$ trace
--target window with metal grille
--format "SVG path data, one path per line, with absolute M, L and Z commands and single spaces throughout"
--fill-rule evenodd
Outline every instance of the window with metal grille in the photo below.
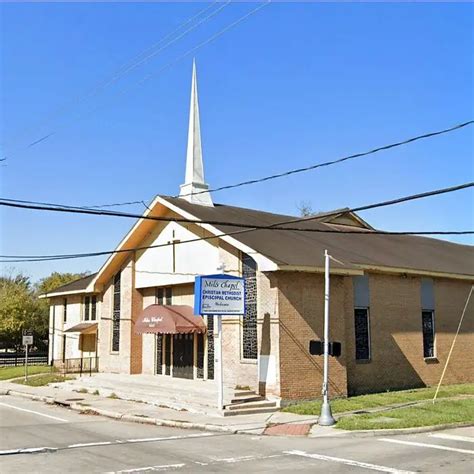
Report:
M 212 316 L 207 316 L 207 340 L 208 350 L 207 357 L 207 378 L 211 380 L 214 379 L 214 320 Z
M 120 320 L 121 312 L 120 314 L 121 304 L 121 277 L 120 272 L 115 275 L 113 283 L 113 306 L 112 329 L 112 351 L 117 352 L 119 351 L 120 343 Z
M 164 305 L 171 305 L 172 303 L 172 288 L 170 287 L 161 287 L 156 289 L 155 296 L 155 304 Z
M 244 359 L 257 359 L 257 285 L 256 276 L 257 264 L 253 258 L 246 254 L 242 254 L 242 275 L 245 280 L 245 300 L 246 310 L 243 319 L 242 342 L 242 355 Z
M 428 358 L 435 357 L 435 347 L 434 342 L 435 338 L 434 315 L 434 311 L 430 310 L 422 310 L 422 321 L 423 343 L 423 350 L 424 358 Z
M 161 375 L 163 372 L 163 335 L 161 334 L 157 334 L 156 337 L 156 373 Z
M 165 336 L 164 334 L 165 354 L 165 375 L 170 375 L 171 373 L 171 343 L 172 339 L 170 334 L 166 334 Z
M 197 363 L 196 361 L 197 369 L 197 378 L 201 378 L 201 380 L 204 376 L 204 335 L 202 334 L 196 334 L 197 340 Z
M 370 341 L 369 318 L 369 313 L 368 308 L 354 308 L 355 326 L 355 356 L 356 360 L 370 360 Z
M 63 303 L 63 320 L 65 324 L 67 321 L 67 298 L 64 298 Z

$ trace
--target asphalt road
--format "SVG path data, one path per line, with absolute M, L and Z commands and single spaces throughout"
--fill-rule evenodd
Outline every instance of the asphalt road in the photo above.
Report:
M 166 472 L 307 472 L 344 473 L 387 472 L 396 474 L 405 472 L 452 473 L 472 473 L 474 457 L 474 428 L 465 428 L 413 435 L 363 437 L 347 436 L 316 438 L 278 437 L 213 433 L 121 422 L 97 416 L 81 415 L 67 409 L 10 396 L 0 396 L 0 468 L 2 473 L 99 473 L 120 472 L 124 473 L 161 471 Z

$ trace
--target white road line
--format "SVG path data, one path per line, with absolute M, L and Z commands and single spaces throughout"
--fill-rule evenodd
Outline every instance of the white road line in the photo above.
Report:
M 420 447 L 436 449 L 455 452 L 466 454 L 474 454 L 473 450 L 462 449 L 439 445 L 425 443 L 410 441 L 391 439 L 387 438 L 383 438 L 378 440 L 381 441 L 399 444 L 415 446 Z
M 179 464 L 159 465 L 154 466 L 150 466 L 139 468 L 126 470 L 114 471 L 106 474 L 120 474 L 140 472 L 151 471 L 165 471 L 171 469 L 178 469 L 183 467 L 186 465 L 183 463 Z
M 442 439 L 458 441 L 474 443 L 474 437 L 470 437 L 457 435 L 446 434 L 438 433 L 431 433 L 430 436 L 431 437 Z
M 236 463 L 252 461 L 256 461 L 278 457 L 287 456 L 289 455 L 285 453 L 269 455 L 251 455 L 236 457 L 224 458 L 212 457 L 208 463 L 204 463 L 196 461 L 194 461 L 195 464 L 206 465 L 217 463 Z
M 266 455 L 253 455 L 237 457 L 227 458 L 217 458 L 213 457 L 209 462 L 192 461 L 192 464 L 196 464 L 201 466 L 205 466 L 217 464 L 222 463 L 237 463 L 251 461 L 256 461 L 290 455 L 286 453 L 280 453 L 282 454 Z M 184 463 L 182 464 L 176 464 L 152 466 L 149 466 L 125 470 L 113 471 L 105 474 L 121 474 L 138 472 L 153 471 L 164 471 L 170 469 L 178 469 L 187 465 Z
M 0 405 L 3 406 L 21 411 L 38 415 L 38 416 L 42 416 L 46 418 L 53 419 L 57 421 L 66 422 L 68 422 L 68 420 L 61 418 L 49 415 L 35 411 L 23 408 L 18 407 L 4 403 L 0 402 Z
M 402 470 L 384 466 L 361 462 L 356 461 L 347 459 L 324 455 L 309 453 L 303 451 L 295 450 L 290 451 L 286 451 L 283 453 L 287 454 L 309 458 L 314 459 L 335 462 L 376 471 L 394 474 L 415 474 L 414 472 Z
M 57 451 L 57 448 L 47 447 L 39 447 L 37 448 L 24 448 L 5 450 L 0 451 L 0 456 L 6 455 L 19 454 L 39 453 L 44 452 L 50 452 Z
M 195 433 L 197 434 L 182 435 L 178 435 L 166 437 L 143 438 L 133 439 L 128 439 L 123 441 L 130 443 L 148 442 L 168 440 L 172 440 L 192 438 L 196 438 L 214 436 L 216 435 L 212 433 Z
M 95 442 L 85 443 L 81 443 L 69 445 L 68 444 L 67 448 L 78 448 L 85 447 L 98 446 L 109 445 L 113 443 L 115 444 L 116 442 L 106 441 L 108 442 Z
M 151 442 L 182 439 L 215 436 L 215 433 L 195 433 L 197 434 L 179 435 L 164 437 L 146 438 L 128 439 L 122 440 L 100 441 L 84 443 L 79 443 L 68 445 L 63 447 L 47 448 L 21 448 L 10 450 L 0 451 L 0 455 L 13 454 L 21 454 L 29 452 L 35 452 L 38 450 L 56 450 L 73 449 L 89 447 L 113 445 L 130 443 Z

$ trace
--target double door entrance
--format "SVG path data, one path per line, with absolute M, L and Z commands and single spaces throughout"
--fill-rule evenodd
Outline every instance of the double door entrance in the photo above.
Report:
M 156 347 L 156 374 L 168 375 L 179 378 L 191 379 L 195 378 L 203 378 L 204 350 L 204 335 L 200 334 L 181 334 L 167 335 L 157 334 Z
M 192 379 L 194 378 L 194 334 L 179 334 L 173 336 L 173 377 Z

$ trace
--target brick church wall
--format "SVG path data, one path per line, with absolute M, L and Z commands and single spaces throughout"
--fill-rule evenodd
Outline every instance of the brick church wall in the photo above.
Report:
M 434 385 L 438 383 L 470 289 L 470 283 L 458 280 L 434 279 L 434 289 L 435 305 L 434 309 L 436 358 L 424 359 L 423 354 L 421 291 L 421 277 L 375 274 L 369 274 L 370 300 L 371 358 L 369 362 L 356 363 L 354 355 L 354 317 L 347 318 L 348 374 L 349 393 L 354 394 Z M 458 337 L 444 380 L 444 384 L 474 382 L 474 354 L 472 350 L 474 343 L 474 299 L 472 299 L 464 318 L 462 329 Z
M 311 399 L 320 398 L 323 374 L 323 356 L 314 356 L 309 354 L 309 341 L 313 339 L 323 340 L 324 308 L 324 276 L 320 274 L 312 274 L 300 272 L 277 272 L 275 282 L 278 286 L 279 337 L 279 344 L 281 396 L 283 400 Z M 343 342 L 342 356 L 338 358 L 331 358 L 329 366 L 330 374 L 330 393 L 332 397 L 347 396 L 346 353 L 344 342 L 346 338 L 345 319 L 348 315 L 345 303 L 345 296 L 349 290 L 346 278 L 341 276 L 332 276 L 331 280 L 330 295 L 330 312 L 331 316 L 330 331 L 330 339 Z

